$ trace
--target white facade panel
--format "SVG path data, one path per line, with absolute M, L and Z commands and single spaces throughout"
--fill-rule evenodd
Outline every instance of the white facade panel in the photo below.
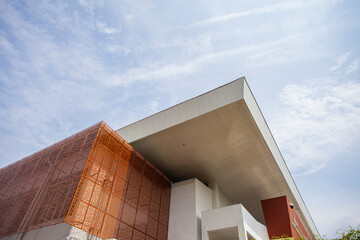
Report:
M 221 239 L 223 235 L 223 237 L 227 236 L 226 239 L 232 239 L 247 240 L 247 235 L 249 234 L 257 240 L 268 240 L 269 238 L 267 232 L 266 226 L 263 225 L 255 220 L 255 218 L 240 204 L 220 208 L 206 211 L 202 212 L 202 240 L 211 240 L 215 238 Z M 234 228 L 237 229 L 237 231 L 234 231 Z
M 171 192 L 170 205 L 169 221 L 168 236 L 168 240 L 192 240 L 196 239 L 197 231 L 196 200 L 195 194 L 196 192 L 195 188 L 196 188 L 194 180 L 190 180 L 183 182 L 179 183 L 176 185 L 172 186 Z
M 196 202 L 196 209 L 197 229 L 197 240 L 201 240 L 201 213 L 206 210 L 213 209 L 213 191 L 201 182 L 199 180 L 195 179 L 195 186 L 196 194 L 195 192 Z
M 202 212 L 213 208 L 213 191 L 197 179 L 192 179 L 174 184 L 173 184 L 171 192 L 170 211 L 169 221 L 168 240 L 201 240 L 201 214 Z

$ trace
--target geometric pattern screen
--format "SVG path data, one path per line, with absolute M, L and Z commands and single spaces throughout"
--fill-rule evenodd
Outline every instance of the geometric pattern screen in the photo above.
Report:
M 0 237 L 3 237 L 48 226 L 64 222 L 67 213 L 93 145 L 101 124 L 97 124 L 44 149 L 5 167 L 0 170 Z
M 155 168 L 114 131 L 103 122 L 87 162 L 65 221 L 67 223 L 99 237 L 106 239 L 115 238 L 121 240 L 148 240 L 152 239 L 165 240 L 167 239 L 170 199 L 170 180 Z
M 0 170 L 0 237 L 2 237 L 64 222 L 104 239 L 135 240 L 167 240 L 170 199 L 170 180 L 140 154 L 105 123 L 101 122 L 28 157 L 23 159 Z

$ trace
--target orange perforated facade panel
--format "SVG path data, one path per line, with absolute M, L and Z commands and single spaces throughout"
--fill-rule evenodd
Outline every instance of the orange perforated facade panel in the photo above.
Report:
M 73 136 L 0 170 L 0 237 L 6 236 L 64 222 L 104 239 L 114 238 L 128 240 L 153 239 L 166 240 L 167 236 L 170 200 L 170 182 L 167 177 L 158 170 L 105 123 L 101 122 Z
M 64 221 L 79 181 L 101 124 L 97 124 L 55 144 L 8 166 L 4 168 L 0 169 L 0 237 L 6 236 L 31 230 L 63 222 Z

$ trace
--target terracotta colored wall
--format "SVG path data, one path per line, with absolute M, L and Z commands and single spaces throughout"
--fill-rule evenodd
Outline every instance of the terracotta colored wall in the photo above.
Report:
M 268 232 L 270 238 L 283 237 L 291 237 L 292 235 L 289 214 L 287 204 L 287 200 L 286 195 L 282 197 L 274 198 L 261 201 L 263 211 Z
M 114 238 L 121 240 L 132 240 L 150 239 L 166 240 L 168 224 L 170 201 L 170 181 L 149 162 L 145 159 L 133 148 L 114 131 L 103 122 L 83 173 L 73 201 L 65 222 L 105 239 Z
M 301 236 L 305 237 L 305 239 L 310 239 L 309 236 L 299 218 L 295 210 L 290 208 L 290 203 L 286 196 L 282 196 L 280 197 L 263 200 L 261 202 L 266 224 L 268 232 L 270 238 L 291 237 L 297 239 L 301 239 Z
M 291 209 L 289 200 L 288 199 L 288 204 L 290 220 L 292 232 L 292 236 L 296 239 L 301 239 L 301 235 L 302 236 L 306 239 L 310 239 L 310 238 L 308 234 L 298 216 L 294 209 Z
M 59 223 L 64 222 L 67 213 L 77 186 L 79 181 L 99 128 L 101 124 L 97 124 L 55 144 L 8 166 L 4 168 L 0 169 L 0 237 L 3 237 L 14 234 Z

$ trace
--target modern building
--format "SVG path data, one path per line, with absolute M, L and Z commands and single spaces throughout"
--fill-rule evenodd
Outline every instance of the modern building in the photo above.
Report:
M 161 240 L 262 240 L 274 238 L 315 239 L 319 234 L 260 110 L 244 77 L 179 104 L 115 131 L 102 122 L 0 170 L 0 240 L 76 239 Z

